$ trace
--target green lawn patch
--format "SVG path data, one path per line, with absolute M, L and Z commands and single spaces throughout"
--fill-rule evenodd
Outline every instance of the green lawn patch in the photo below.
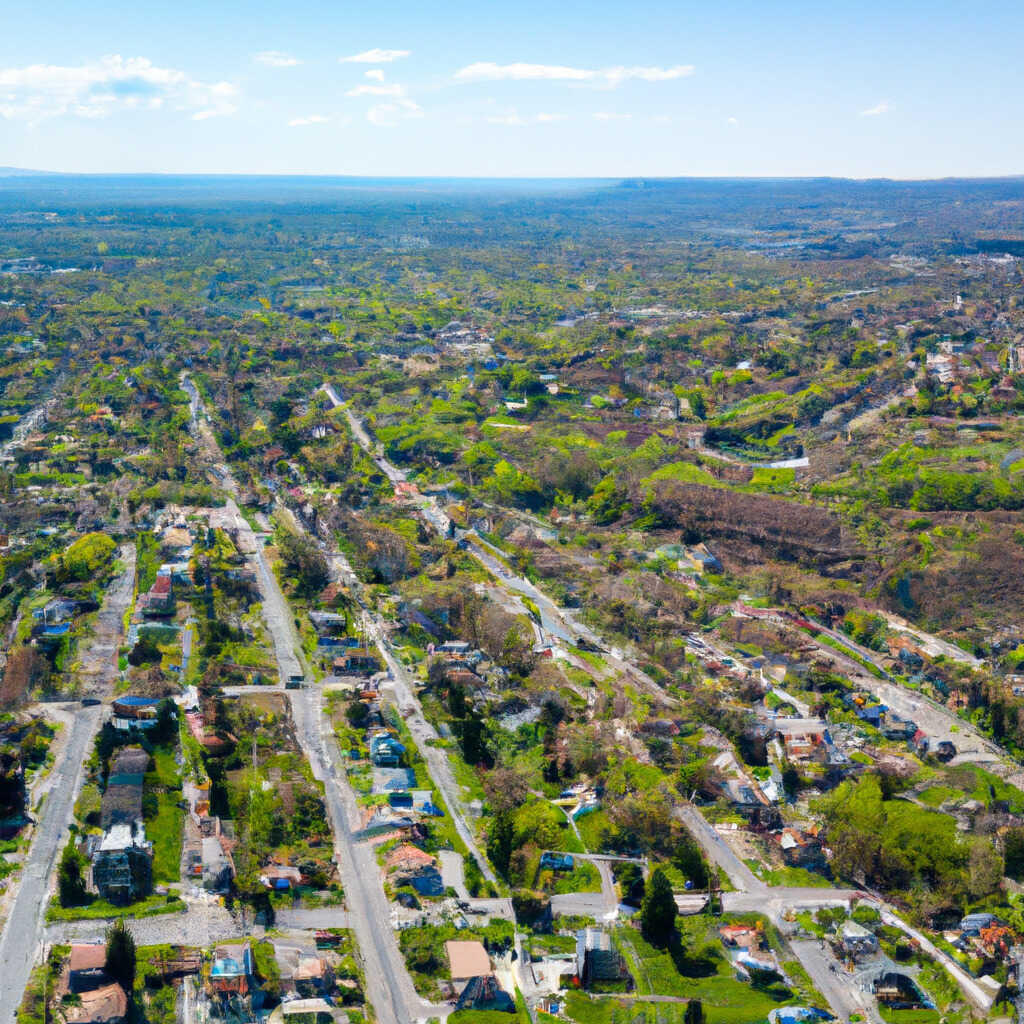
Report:
M 154 884 L 180 882 L 180 866 L 184 812 L 177 805 L 178 793 L 162 793 L 158 795 L 158 815 L 146 823 L 147 836 L 154 844 L 153 875 Z
M 85 906 L 66 908 L 60 907 L 55 901 L 51 903 L 46 916 L 48 921 L 67 921 L 109 919 L 124 917 L 140 918 L 165 914 L 183 912 L 185 906 L 177 895 L 162 896 L 154 894 L 143 900 L 124 906 L 114 905 L 105 900 L 97 899 Z

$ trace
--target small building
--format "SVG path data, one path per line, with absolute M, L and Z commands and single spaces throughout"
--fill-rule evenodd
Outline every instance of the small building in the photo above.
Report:
M 260 875 L 260 882 L 265 888 L 279 892 L 285 892 L 296 888 L 302 884 L 303 877 L 299 868 L 289 865 L 270 864 L 262 869 Z
M 112 723 L 114 727 L 122 730 L 139 729 L 144 730 L 154 727 L 157 723 L 160 703 L 160 699 L 133 695 L 126 695 L 115 699 L 112 703 Z
M 185 874 L 201 885 L 205 890 L 213 892 L 224 892 L 229 890 L 235 873 L 233 858 L 225 847 L 223 838 L 218 834 L 201 837 L 187 844 L 183 854 Z
M 778 843 L 784 860 L 788 866 L 804 868 L 810 870 L 820 870 L 826 867 L 827 862 L 823 845 L 818 837 L 797 829 L 784 828 L 778 837 Z
M 570 872 L 574 870 L 574 859 L 572 855 L 563 853 L 552 852 L 548 851 L 543 853 L 540 859 L 540 870 L 551 870 L 557 872 Z
M 67 967 L 67 987 L 70 992 L 78 994 L 96 989 L 105 984 L 108 979 L 105 972 L 106 954 L 105 944 L 100 943 L 72 944 Z
M 988 912 L 977 912 L 967 915 L 961 919 L 959 927 L 962 934 L 968 936 L 980 936 L 982 929 L 987 929 L 1003 923 L 996 915 Z
M 384 768 L 395 768 L 399 766 L 405 753 L 405 747 L 394 736 L 387 732 L 378 732 L 370 738 L 369 746 L 371 759 L 374 766 Z
M 489 976 L 493 973 L 487 951 L 479 940 L 463 941 L 449 940 L 444 944 L 449 963 L 451 980 L 456 984 L 468 982 L 472 978 Z
M 124 905 L 145 897 L 152 891 L 152 872 L 153 846 L 146 838 L 143 823 L 141 819 L 133 823 L 112 825 L 103 836 L 91 860 L 93 883 L 102 897 L 112 903 Z
M 852 919 L 847 919 L 839 929 L 839 944 L 844 953 L 855 958 L 864 955 L 872 955 L 878 951 L 879 945 L 877 938 L 872 932 Z
M 126 1020 L 128 1011 L 128 1001 L 126 993 L 120 984 L 112 982 L 99 988 L 78 994 L 79 1002 L 77 1006 L 62 1008 L 63 1020 L 68 1024 L 121 1024 Z
M 223 995 L 248 995 L 252 987 L 253 961 L 249 943 L 240 943 L 226 944 L 216 947 L 210 973 L 209 985 L 211 992 Z

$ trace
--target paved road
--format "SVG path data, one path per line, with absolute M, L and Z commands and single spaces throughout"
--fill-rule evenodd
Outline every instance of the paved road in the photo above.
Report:
M 82 781 L 83 766 L 105 713 L 102 707 L 79 707 L 71 723 L 69 736 L 50 775 L 47 795 L 37 816 L 35 832 L 17 884 L 17 895 L 0 937 L 0 1021 L 13 1020 L 33 966 L 37 959 L 54 866 L 73 816 L 74 803 Z M 83 665 L 90 669 L 89 690 L 108 696 L 117 675 L 116 651 L 122 632 L 124 614 L 134 589 L 135 545 L 124 545 L 119 554 L 127 568 L 110 584 L 94 624 L 94 640 L 83 654 Z
M 791 948 L 828 1004 L 841 1022 L 848 1022 L 853 1014 L 859 1014 L 874 1022 L 881 1020 L 874 1000 L 861 991 L 854 979 L 837 964 L 830 951 L 817 940 L 795 940 L 790 940 Z
M 319 691 L 310 688 L 289 693 L 297 735 L 316 776 L 324 782 L 328 814 L 335 836 L 335 853 L 347 901 L 350 926 L 354 932 L 366 966 L 367 995 L 381 1024 L 406 1024 L 415 1019 L 447 1014 L 450 1008 L 427 1005 L 416 993 L 390 924 L 391 911 L 381 884 L 379 868 L 371 844 L 355 842 L 354 833 L 360 826 L 358 804 L 344 773 L 344 762 L 333 736 L 324 727 Z
M 685 804 L 677 809 L 676 814 L 683 822 L 700 845 L 709 859 L 723 869 L 737 890 L 766 896 L 769 887 L 754 875 L 750 869 L 735 853 L 709 822 L 691 805 Z
M 82 767 L 104 714 L 102 707 L 82 708 L 73 722 L 70 735 L 59 762 L 51 771 L 54 783 L 37 818 L 36 831 L 18 882 L 17 896 L 0 938 L 0 1021 L 13 1021 L 33 966 L 38 960 L 45 910 L 48 901 L 51 875 L 69 823 L 72 819 L 74 802 L 81 782 Z

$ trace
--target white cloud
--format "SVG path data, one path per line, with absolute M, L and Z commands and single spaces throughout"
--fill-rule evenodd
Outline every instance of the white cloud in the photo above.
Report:
M 888 113 L 890 108 L 888 100 L 883 100 L 874 106 L 860 112 L 860 116 L 867 117 L 879 116 Z
M 567 115 L 559 113 L 552 113 L 542 112 L 535 115 L 524 116 L 513 110 L 510 114 L 489 116 L 485 120 L 491 124 L 519 127 L 523 127 L 534 124 L 545 124 L 559 122 L 567 119 Z
M 385 72 L 381 69 L 371 69 L 364 72 L 364 75 L 367 79 L 380 82 L 384 80 L 385 76 Z
M 302 63 L 301 61 L 290 54 L 281 51 L 269 50 L 256 53 L 253 58 L 256 62 L 269 67 L 278 68 L 294 67 Z
M 727 119 L 727 124 L 734 126 L 739 124 L 738 119 L 732 116 Z
M 376 104 L 367 111 L 367 120 L 373 124 L 382 127 L 395 127 L 401 120 L 424 117 L 423 111 L 415 102 L 405 97 L 400 97 L 391 102 Z
M 378 85 L 361 84 L 348 90 L 345 95 L 349 97 L 369 96 L 388 97 L 399 97 L 404 95 L 404 87 L 397 83 L 392 83 L 388 84 Z
M 0 68 L 0 117 L 36 123 L 47 118 L 65 115 L 87 118 L 101 118 L 120 111 L 169 109 L 190 113 L 194 121 L 229 115 L 237 111 L 238 88 L 230 82 L 204 83 L 177 69 L 159 67 L 146 58 L 111 55 L 94 62 L 75 66 L 33 65 L 20 68 Z
M 368 63 L 373 64 L 388 63 L 409 56 L 411 51 L 406 50 L 374 48 L 361 53 L 339 58 L 340 63 Z
M 605 121 L 627 120 L 632 118 L 632 114 L 615 112 L 600 111 L 593 113 L 592 117 L 596 120 Z
M 330 117 L 315 114 L 302 117 L 298 117 L 293 119 L 288 122 L 288 127 L 299 127 L 326 123 L 330 121 Z
M 491 62 L 477 62 L 461 68 L 454 76 L 458 81 L 561 81 L 593 84 L 613 88 L 628 80 L 640 80 L 650 82 L 660 82 L 691 76 L 695 70 L 692 65 L 678 65 L 671 67 L 616 66 L 600 69 L 591 69 L 557 65 L 548 65 L 519 62 L 502 65 Z

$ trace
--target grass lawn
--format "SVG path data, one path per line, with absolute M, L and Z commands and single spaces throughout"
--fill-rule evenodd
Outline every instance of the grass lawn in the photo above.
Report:
M 535 887 L 544 892 L 558 894 L 565 894 L 577 892 L 601 892 L 601 879 L 597 868 L 591 862 L 576 860 L 573 872 L 558 873 L 547 870 L 539 872 Z
M 579 992 L 567 993 L 564 1013 L 565 1017 L 580 1024 L 683 1024 L 687 1007 L 687 1002 L 670 1003 L 614 998 L 591 998 Z M 761 1024 L 766 1015 L 746 1016 L 747 1010 L 729 1011 L 711 1007 L 704 1001 L 705 1020 L 712 1024 Z M 538 1013 L 538 1023 L 562 1019 Z
M 946 801 L 952 799 L 961 795 L 959 791 L 947 786 L 941 785 L 935 785 L 927 788 L 919 793 L 919 799 L 929 807 L 937 808 Z
M 168 901 L 168 897 L 153 894 L 143 900 L 124 906 L 114 905 L 105 900 L 97 899 L 88 905 L 80 907 L 62 908 L 55 901 L 51 903 L 46 916 L 48 921 L 65 921 L 107 919 L 122 917 L 131 917 L 136 918 L 183 912 L 185 905 L 178 897 Z
M 176 761 L 176 750 L 169 746 L 156 747 L 153 753 L 156 774 L 159 778 L 160 784 L 170 789 L 175 789 L 180 787 L 181 776 Z
M 177 794 L 163 793 L 158 794 L 159 810 L 157 816 L 146 823 L 147 838 L 154 843 L 153 876 L 154 884 L 180 882 L 180 864 L 183 830 L 184 812 L 177 805 Z
M 708 1024 L 754 1024 L 765 1019 L 770 1010 L 782 1004 L 771 995 L 736 979 L 731 965 L 718 942 L 714 923 L 703 917 L 680 919 L 683 944 L 695 962 L 703 965 L 702 976 L 689 977 L 680 974 L 668 953 L 651 947 L 633 928 L 620 928 L 614 933 L 635 980 L 637 995 L 653 994 L 674 996 L 702 1000 Z M 619 1024 L 613 1016 L 611 1024 Z
M 576 820 L 576 827 L 586 847 L 587 852 L 598 853 L 604 852 L 601 848 L 601 839 L 604 831 L 610 827 L 609 819 L 603 810 L 595 810 L 584 815 Z
M 936 1010 L 891 1010 L 884 1007 L 879 1007 L 882 1018 L 889 1024 L 938 1024 L 942 1015 Z

